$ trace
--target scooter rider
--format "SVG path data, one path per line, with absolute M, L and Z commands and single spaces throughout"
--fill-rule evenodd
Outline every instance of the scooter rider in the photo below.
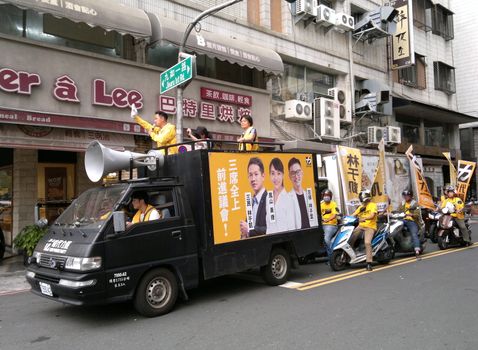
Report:
M 407 228 L 411 235 L 416 257 L 418 258 L 421 252 L 420 241 L 418 236 L 419 228 L 419 218 L 420 214 L 417 202 L 413 198 L 412 192 L 408 190 L 402 191 L 403 200 L 399 209 L 402 212 L 406 215 L 403 221 L 405 227 Z
M 448 204 L 452 204 L 455 208 L 455 212 L 450 215 L 454 218 L 457 225 L 467 246 L 472 245 L 469 232 L 466 226 L 464 218 L 465 218 L 464 209 L 465 205 L 463 201 L 457 195 L 454 186 L 450 186 L 446 188 L 446 199 L 441 203 L 441 208 L 445 208 Z
M 322 191 L 321 212 L 322 221 L 322 225 L 324 232 L 324 239 L 326 246 L 328 256 L 330 257 L 331 253 L 331 246 L 333 237 L 337 231 L 338 226 L 338 218 L 339 210 L 336 202 L 332 200 L 333 193 L 330 189 L 326 189 Z
M 367 271 L 372 271 L 372 263 L 373 259 L 372 252 L 372 247 L 371 243 L 374 235 L 377 229 L 377 219 L 378 211 L 377 204 L 370 201 L 372 197 L 370 190 L 365 190 L 360 192 L 359 197 L 361 204 L 352 215 L 359 218 L 359 226 L 354 230 L 349 245 L 354 247 L 355 243 L 359 236 L 363 233 L 366 252 Z

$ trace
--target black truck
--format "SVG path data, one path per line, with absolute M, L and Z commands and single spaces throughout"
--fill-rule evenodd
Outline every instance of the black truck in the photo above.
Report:
M 26 276 L 34 294 L 64 303 L 76 305 L 88 305 L 133 300 L 136 310 L 143 315 L 152 317 L 169 312 L 174 306 L 179 296 L 187 299 L 187 290 L 197 287 L 202 280 L 258 268 L 266 282 L 272 286 L 286 283 L 291 268 L 303 259 L 323 250 L 323 233 L 318 215 L 319 202 L 316 193 L 317 166 L 315 154 L 281 152 L 234 152 L 207 150 L 196 150 L 162 157 L 156 150 L 147 162 L 138 160 L 146 156 L 128 152 L 113 151 L 94 141 L 86 153 L 87 175 L 95 180 L 113 170 L 150 165 L 146 177 L 109 184 L 87 190 L 76 199 L 51 226 L 46 236 L 40 241 L 28 263 Z M 131 207 L 134 193 L 147 193 L 147 203 L 155 212 L 154 220 L 143 220 L 130 224 L 131 216 L 139 213 Z

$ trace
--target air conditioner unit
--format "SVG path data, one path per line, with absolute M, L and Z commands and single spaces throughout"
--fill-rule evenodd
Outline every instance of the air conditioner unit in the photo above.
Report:
M 335 22 L 335 10 L 332 9 L 324 5 L 320 5 L 316 7 L 316 18 L 315 20 L 316 24 L 327 27 L 337 24 Z
M 312 121 L 312 104 L 304 101 L 298 100 L 289 100 L 285 102 L 285 119 L 291 121 Z
M 379 144 L 382 138 L 384 138 L 384 136 L 385 128 L 376 126 L 370 126 L 372 127 L 368 127 L 368 144 Z
M 401 127 L 387 126 L 384 135 L 385 142 L 389 144 L 401 144 Z
M 331 96 L 338 105 L 340 122 L 343 123 L 352 123 L 352 116 L 351 103 L 350 94 L 346 93 L 345 89 L 338 88 L 328 89 L 328 95 Z
M 336 24 L 337 28 L 345 31 L 349 31 L 353 30 L 355 25 L 355 21 L 353 17 L 344 13 L 337 13 L 336 16 L 336 21 L 335 26 Z
M 314 131 L 320 136 L 324 138 L 336 139 L 340 139 L 340 125 L 338 109 L 337 103 L 333 99 L 325 98 L 319 98 L 314 100 Z
M 296 15 L 308 15 L 316 17 L 315 16 L 317 15 L 317 11 L 316 0 L 297 0 L 295 4 L 296 8 Z

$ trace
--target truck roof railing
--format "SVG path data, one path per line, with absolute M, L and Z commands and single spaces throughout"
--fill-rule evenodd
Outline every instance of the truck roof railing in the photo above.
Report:
M 178 147 L 184 145 L 189 145 L 193 148 L 191 150 L 202 149 L 202 148 L 197 147 L 197 144 L 206 142 L 208 150 L 213 150 L 217 151 L 219 149 L 214 149 L 214 144 L 222 144 L 237 145 L 237 146 L 246 144 L 255 145 L 259 145 L 259 147 L 275 148 L 279 147 L 280 151 L 284 151 L 283 150 L 284 143 L 276 142 L 255 142 L 249 141 L 247 142 L 229 141 L 214 139 L 207 139 L 203 140 L 193 140 L 160 147 L 152 149 L 159 150 L 165 150 L 165 154 L 168 155 L 169 148 Z M 220 150 L 218 151 L 231 152 L 249 152 L 251 151 L 236 150 Z

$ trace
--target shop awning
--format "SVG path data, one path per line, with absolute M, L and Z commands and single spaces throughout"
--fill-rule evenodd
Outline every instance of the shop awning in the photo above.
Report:
M 186 48 L 198 54 L 204 54 L 210 57 L 247 67 L 256 69 L 270 73 L 278 74 L 282 73 L 284 69 L 281 57 L 274 51 L 270 49 L 250 44 L 240 40 L 209 32 L 202 30 L 198 33 L 193 29 L 186 43 Z M 179 46 L 181 42 L 187 26 L 167 18 L 148 13 L 151 22 L 152 32 L 151 43 L 160 42 L 168 42 Z
M 98 1 L 94 0 L 42 0 L 0 0 L 0 4 L 11 4 L 23 9 L 30 9 L 42 13 L 50 14 L 56 17 L 65 18 L 75 22 L 82 22 L 94 27 L 98 26 L 106 30 L 113 30 L 123 34 L 129 34 L 135 37 L 142 38 L 146 38 L 151 36 L 151 26 L 148 17 L 144 11 L 139 9 L 129 7 L 122 5 L 115 1 L 105 0 Z
M 393 96 L 393 109 L 397 114 L 417 118 L 421 118 L 427 121 L 437 122 L 441 123 L 460 124 L 477 121 L 477 118 L 471 116 L 463 113 L 437 106 L 430 105 L 400 97 Z

